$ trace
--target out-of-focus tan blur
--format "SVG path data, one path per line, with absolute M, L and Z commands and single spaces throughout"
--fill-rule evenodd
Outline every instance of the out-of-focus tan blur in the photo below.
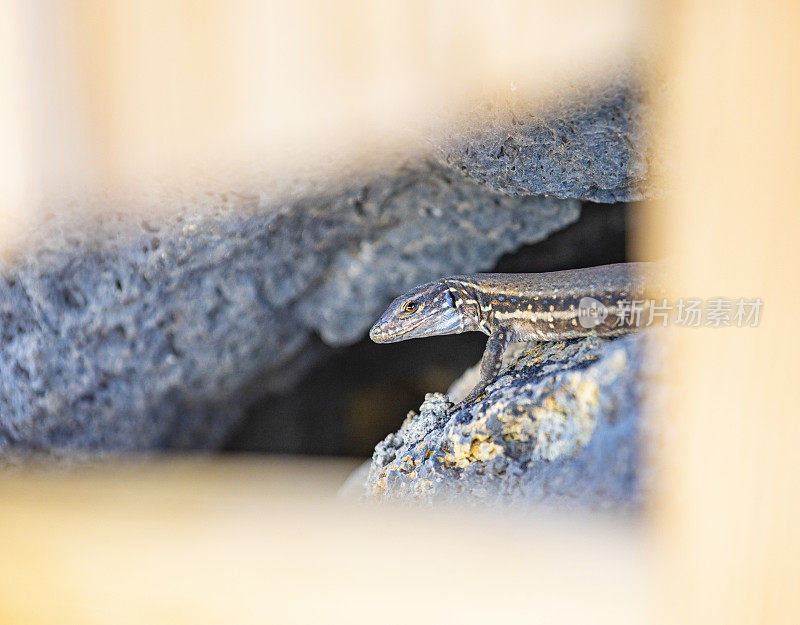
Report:
M 800 426 L 795 392 L 798 342 L 794 327 L 800 305 L 795 268 L 800 266 L 800 216 L 797 205 L 796 178 L 800 129 L 796 103 L 800 100 L 800 38 L 800 6 L 793 2 L 761 3 L 741 0 L 721 6 L 704 3 L 675 3 L 675 10 L 664 22 L 664 68 L 675 91 L 668 101 L 658 102 L 676 149 L 671 198 L 641 233 L 641 244 L 658 246 L 670 255 L 676 270 L 675 292 L 685 297 L 715 298 L 727 293 L 735 297 L 761 298 L 764 309 L 760 326 L 751 330 L 675 328 L 670 411 L 664 417 L 665 444 L 656 454 L 661 486 L 651 515 L 659 549 L 663 623 L 794 623 L 800 618 L 800 500 L 797 487 Z
M 0 543 L 6 562 L 0 575 L 0 617 L 3 623 L 123 623 L 503 621 L 518 618 L 549 623 L 792 623 L 800 617 L 800 506 L 796 483 L 800 427 L 794 391 L 799 223 L 794 178 L 800 134 L 796 109 L 800 96 L 800 10 L 793 2 L 669 3 L 658 12 L 636 2 L 502 3 L 485 12 L 483 3 L 188 3 L 78 2 L 53 5 L 4 1 L 0 9 L 0 249 L 9 250 L 53 198 L 122 192 L 124 196 L 161 197 L 154 189 L 242 183 L 266 176 L 279 185 L 306 175 L 300 165 L 332 174 L 396 151 L 413 150 L 417 128 L 453 122 L 469 110 L 470 98 L 488 90 L 513 88 L 541 104 L 622 65 L 632 52 L 659 43 L 660 79 L 670 83 L 669 99 L 658 103 L 677 150 L 671 154 L 672 187 L 632 241 L 641 250 L 667 250 L 677 270 L 676 295 L 762 297 L 766 311 L 758 329 L 676 329 L 670 413 L 661 416 L 664 441 L 651 451 L 659 485 L 644 528 L 621 519 L 500 516 L 464 511 L 363 507 L 334 500 L 335 491 L 353 465 L 323 462 L 287 467 L 279 462 L 169 462 L 62 474 L 22 471 L 0 480 Z M 532 38 L 530 23 L 546 24 Z
M 349 170 L 373 167 L 393 154 L 417 149 L 421 131 L 471 115 L 473 99 L 497 89 L 542 103 L 571 91 L 584 91 L 593 80 L 627 65 L 642 41 L 642 8 L 633 0 L 585 1 L 563 5 L 519 1 L 374 3 L 368 0 L 277 2 L 180 2 L 130 1 L 18 2 L 6 0 L 0 5 L 4 30 L 0 83 L 4 91 L 0 122 L 3 131 L 0 251 L 14 244 L 14 227 L 33 226 L 41 209 L 78 199 L 83 208 L 110 202 L 129 210 L 170 210 L 196 190 L 275 188 L 276 193 L 295 191 L 292 185 L 340 177 Z
M 627 0 L 558 4 L 522 2 L 214 2 L 208 3 L 104 2 L 26 3 L 3 0 L 0 127 L 6 140 L 1 146 L 0 251 L 13 252 L 44 210 L 75 204 L 88 213 L 109 201 L 127 211 L 169 210 L 199 189 L 269 187 L 280 193 L 378 166 L 381 160 L 415 152 L 422 137 L 478 114 L 472 104 L 494 92 L 542 106 L 577 94 L 628 66 L 646 39 L 643 5 Z M 641 622 L 646 603 L 643 537 L 636 523 L 611 519 L 532 519 L 515 515 L 364 507 L 335 500 L 336 491 L 354 464 L 332 462 L 163 462 L 133 467 L 116 464 L 75 474 L 23 469 L 0 482 L 0 544 L 10 564 L 0 576 L 0 618 L 3 623 L 236 623 L 406 622 L 410 619 L 475 622 L 526 612 L 549 622 Z
M 336 487 L 355 464 L 347 462 L 286 462 L 160 462 L 145 467 L 113 469 L 63 476 L 14 477 L 0 480 L 0 545 L 9 562 L 0 575 L 0 617 L 3 623 L 282 623 L 403 623 L 413 620 L 478 623 L 526 613 L 546 623 L 606 622 L 639 624 L 645 611 L 642 527 L 610 519 L 572 520 L 545 517 L 535 520 L 508 512 L 501 518 L 487 512 L 359 506 L 335 501 Z

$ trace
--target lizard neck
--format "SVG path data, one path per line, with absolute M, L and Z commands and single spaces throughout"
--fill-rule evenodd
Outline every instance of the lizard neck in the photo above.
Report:
M 474 282 L 462 279 L 450 280 L 445 281 L 452 297 L 454 305 L 461 319 L 462 325 L 461 331 L 480 331 L 491 335 L 492 323 L 492 312 L 491 303 Z

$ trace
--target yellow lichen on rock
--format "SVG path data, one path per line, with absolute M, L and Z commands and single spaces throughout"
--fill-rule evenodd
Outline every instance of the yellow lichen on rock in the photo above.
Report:
M 412 497 L 425 497 L 436 489 L 438 472 L 426 464 L 431 458 L 444 470 L 458 469 L 460 475 L 466 476 L 472 471 L 483 472 L 482 466 L 501 458 L 496 468 L 502 469 L 508 461 L 551 461 L 573 457 L 591 441 L 606 404 L 599 401 L 604 381 L 582 370 L 559 372 L 552 376 L 535 380 L 536 389 L 512 394 L 502 389 L 512 384 L 508 380 L 495 386 L 493 401 L 476 403 L 466 423 L 460 418 L 448 418 L 439 439 L 425 440 L 422 428 L 413 428 L 418 415 L 410 411 L 402 430 L 402 450 L 376 475 L 373 490 L 379 497 L 393 488 Z M 528 375 L 527 367 L 531 361 L 544 356 L 543 348 L 528 348 L 506 373 L 513 378 Z M 624 370 L 627 364 L 626 355 L 612 356 L 612 375 Z M 425 398 L 434 408 L 441 409 L 444 397 L 430 395 Z
M 504 453 L 504 445 L 516 441 L 525 442 L 532 441 L 537 453 L 546 459 L 551 460 L 576 453 L 590 441 L 596 425 L 599 389 L 598 384 L 577 373 L 564 377 L 557 386 L 536 403 L 510 410 L 508 404 L 502 400 L 488 407 L 479 418 L 455 428 L 449 435 L 449 449 L 441 463 L 450 468 L 465 468 L 474 462 L 486 462 Z M 499 436 L 490 432 L 487 425 L 490 419 L 496 419 L 501 425 Z M 565 436 L 565 431 L 572 431 L 572 436 Z
M 576 373 L 569 376 L 541 402 L 541 406 L 535 407 L 532 412 L 537 425 L 535 439 L 535 450 L 543 459 L 551 460 L 574 455 L 590 441 L 596 426 L 596 415 L 598 404 L 599 387 L 596 382 L 589 380 Z M 567 432 L 573 433 L 567 436 Z
M 451 451 L 444 456 L 443 461 L 447 467 L 464 468 L 473 462 L 485 462 L 498 455 L 502 455 L 504 451 L 502 446 L 495 443 L 492 435 L 475 433 L 467 443 L 460 442 L 460 433 L 450 434 Z
M 599 386 L 593 381 L 581 380 L 576 376 L 580 381 L 574 386 L 573 393 L 578 405 L 578 409 L 574 416 L 581 429 L 581 434 L 578 439 L 581 448 L 588 443 L 597 425 L 596 416 L 596 409 L 598 405 Z
M 502 438 L 505 442 L 530 440 L 535 435 L 536 427 L 536 423 L 530 412 L 526 411 L 516 411 L 512 413 L 508 412 L 497 415 L 498 420 L 503 424 L 501 431 Z
M 636 435 L 637 406 L 633 402 L 640 390 L 632 369 L 640 360 L 636 339 L 623 336 L 617 343 L 598 339 L 536 347 L 529 346 L 487 389 L 486 396 L 453 412 L 451 398 L 441 395 L 427 397 L 418 416 L 411 415 L 404 428 L 376 450 L 377 464 L 372 483 L 378 496 L 430 501 L 465 494 L 472 500 L 495 498 L 498 493 L 511 496 L 558 500 L 561 493 L 594 501 L 637 496 L 629 478 L 634 460 L 630 442 Z M 570 480 L 590 480 L 594 490 L 587 491 Z M 543 481 L 544 489 L 525 479 Z M 590 445 L 591 453 L 582 452 Z

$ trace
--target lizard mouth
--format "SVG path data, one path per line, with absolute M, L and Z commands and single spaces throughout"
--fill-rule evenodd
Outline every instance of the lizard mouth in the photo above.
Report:
M 410 326 L 404 326 L 401 328 L 394 326 L 388 326 L 378 323 L 373 326 L 369 334 L 371 339 L 377 343 L 383 343 L 396 342 L 400 340 L 406 335 L 411 332 L 422 324 L 425 319 L 423 319 Z

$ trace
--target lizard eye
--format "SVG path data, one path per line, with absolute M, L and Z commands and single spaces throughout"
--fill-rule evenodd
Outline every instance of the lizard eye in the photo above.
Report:
M 412 313 L 416 311 L 418 307 L 417 303 L 413 301 L 410 301 L 405 304 L 404 310 L 409 313 Z

